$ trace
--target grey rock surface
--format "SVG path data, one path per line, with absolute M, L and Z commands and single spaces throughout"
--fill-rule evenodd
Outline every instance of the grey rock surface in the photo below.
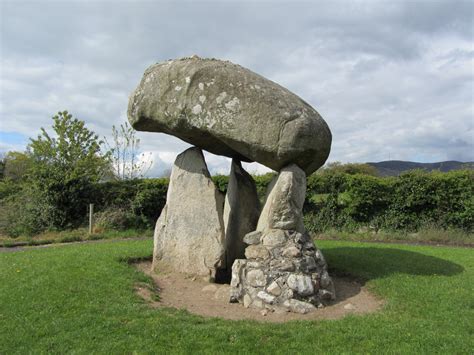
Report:
M 259 203 L 256 186 L 253 179 L 242 167 L 240 162 L 234 159 L 231 164 L 231 168 L 224 207 L 224 218 L 226 249 L 226 269 L 230 271 L 235 260 L 244 258 L 246 245 L 244 242 L 244 238 L 247 233 L 255 230 L 260 215 Z
M 295 299 L 291 299 L 284 302 L 284 306 L 288 308 L 289 308 L 289 310 L 296 313 L 305 314 L 314 310 L 315 310 L 315 306 L 307 302 L 301 301 Z
M 251 305 L 252 301 L 253 300 L 249 297 L 251 296 L 245 295 L 243 299 L 243 304 L 245 308 L 247 308 Z
M 265 203 L 260 216 L 257 227 L 257 231 L 264 231 L 270 229 L 295 230 L 301 233 L 304 233 L 303 216 L 302 210 L 305 198 L 306 188 L 306 174 L 297 165 L 293 164 L 283 168 L 280 172 L 269 185 Z
M 311 277 L 306 275 L 302 275 L 290 274 L 287 279 L 287 283 L 290 288 L 294 291 L 303 296 L 305 296 L 313 294 L 314 290 Z
M 156 224 L 154 236 L 153 268 L 156 268 L 159 262 L 164 262 L 175 270 L 184 273 L 206 276 L 214 279 L 217 269 L 224 267 L 225 260 L 223 211 L 224 203 L 224 196 L 218 191 L 210 177 L 202 152 L 199 148 L 191 148 L 177 156 L 172 170 L 167 195 L 167 202 Z
M 263 245 L 264 236 L 261 243 L 249 245 L 246 250 L 247 260 L 237 259 L 234 263 L 232 270 L 232 276 L 230 292 L 232 301 L 244 303 L 244 307 L 261 308 L 269 308 L 275 310 L 283 308 L 291 312 L 306 313 L 315 309 L 334 299 L 335 295 L 334 285 L 327 272 L 327 266 L 322 258 L 322 253 L 315 247 L 307 233 L 303 234 L 290 230 L 281 230 L 286 239 L 283 243 Z M 252 251 L 256 249 L 265 251 L 266 258 L 260 258 L 258 253 Z M 283 253 L 290 249 L 298 250 L 300 253 Z
M 263 235 L 261 239 L 264 246 L 271 247 L 280 246 L 284 244 L 287 240 L 287 236 L 284 230 L 280 229 L 267 229 L 265 233 Z
M 270 257 L 270 255 L 268 251 L 264 246 L 260 245 L 251 245 L 245 249 L 245 257 L 248 259 L 266 259 Z
M 243 240 L 245 244 L 250 245 L 255 244 L 259 244 L 260 242 L 260 238 L 262 234 L 262 232 L 260 231 L 255 231 L 248 233 L 244 236 L 244 240 Z
M 246 276 L 248 281 L 250 285 L 256 287 L 265 286 L 266 284 L 266 277 L 262 270 L 256 269 L 248 272 Z
M 243 161 L 255 161 L 277 171 L 293 162 L 303 169 L 308 175 L 323 165 L 329 155 L 331 144 L 331 133 L 326 123 L 315 109 L 293 93 L 279 85 L 249 70 L 230 62 L 213 59 L 203 59 L 195 57 L 172 60 L 153 65 L 146 70 L 140 83 L 130 97 L 128 109 L 128 118 L 134 128 L 141 131 L 161 132 L 173 135 L 185 141 L 215 154 L 228 156 Z
M 263 301 L 268 304 L 271 304 L 275 301 L 276 297 L 269 294 L 263 291 L 260 291 L 257 293 L 257 297 Z
M 278 284 L 277 282 L 273 281 L 267 288 L 267 292 L 275 296 L 279 296 L 281 293 L 281 288 Z

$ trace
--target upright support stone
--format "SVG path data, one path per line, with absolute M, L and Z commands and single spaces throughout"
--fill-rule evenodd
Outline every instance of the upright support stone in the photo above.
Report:
M 302 211 L 305 198 L 306 188 L 306 174 L 297 165 L 293 164 L 282 169 L 278 175 L 273 180 L 269 186 L 264 206 L 258 222 L 257 231 L 264 231 L 268 229 L 272 229 L 295 230 L 301 233 L 304 232 L 303 216 Z
M 232 265 L 236 259 L 241 259 L 245 258 L 245 249 L 246 245 L 243 240 L 244 236 L 248 233 L 255 230 L 259 216 L 259 202 L 255 183 L 252 177 L 242 167 L 240 161 L 233 159 L 232 162 L 224 208 L 224 218 L 226 246 L 226 268 L 230 274 Z
M 167 195 L 167 202 L 156 224 L 154 236 L 153 269 L 155 269 L 161 261 L 178 272 L 206 276 L 214 279 L 218 269 L 225 267 L 225 241 L 223 215 L 224 197 L 215 186 L 211 178 L 201 149 L 193 147 L 178 155 L 172 170 Z

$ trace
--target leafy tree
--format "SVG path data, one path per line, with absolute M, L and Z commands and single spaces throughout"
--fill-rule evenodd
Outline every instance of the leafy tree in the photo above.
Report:
M 367 164 L 357 163 L 349 163 L 343 164 L 339 162 L 333 162 L 328 164 L 318 171 L 319 174 L 334 173 L 343 173 L 351 175 L 360 174 L 368 175 L 373 176 L 378 176 L 378 172 L 376 168 L 372 166 Z
M 0 153 L 0 179 L 3 179 L 4 177 L 5 160 L 5 158 L 4 153 Z
M 118 130 L 114 125 L 112 128 L 112 134 L 113 140 L 111 144 L 105 138 L 106 145 L 108 146 L 110 153 L 112 169 L 115 177 L 121 180 L 133 179 L 143 177 L 150 168 L 152 164 L 152 161 L 148 159 L 139 160 L 139 149 L 140 139 L 135 136 L 135 130 L 126 123 L 120 125 Z
M 81 223 L 86 216 L 88 203 L 92 200 L 94 192 L 93 187 L 105 174 L 109 165 L 108 154 L 101 154 L 101 147 L 103 143 L 96 134 L 85 127 L 85 123 L 73 117 L 66 111 L 62 111 L 53 117 L 53 129 L 56 136 L 52 136 L 42 127 L 40 135 L 35 139 L 31 139 L 28 150 L 32 158 L 31 181 L 38 201 L 44 208 L 46 220 L 44 222 L 47 227 L 62 228 L 75 226 Z
M 3 177 L 17 182 L 25 179 L 32 165 L 32 160 L 29 154 L 22 152 L 14 151 L 10 151 L 4 156 L 3 161 L 4 170 L 3 171 Z

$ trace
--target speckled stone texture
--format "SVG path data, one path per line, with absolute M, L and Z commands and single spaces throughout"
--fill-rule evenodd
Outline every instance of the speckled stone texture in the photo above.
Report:
M 211 279 L 215 279 L 217 271 L 225 267 L 225 240 L 223 214 L 224 196 L 215 186 L 210 176 L 201 149 L 193 147 L 178 155 L 173 166 L 168 189 L 166 204 L 156 224 L 154 236 L 153 269 L 161 262 L 178 272 L 202 276 Z
M 146 70 L 140 83 L 130 97 L 128 109 L 128 119 L 134 128 L 141 131 L 161 132 L 173 135 L 189 143 L 218 155 L 224 155 L 242 161 L 256 161 L 277 171 L 287 165 L 294 163 L 304 170 L 306 174 L 310 174 L 323 165 L 329 155 L 331 144 L 331 133 L 326 123 L 316 110 L 296 95 L 279 85 L 245 68 L 227 61 L 212 59 L 203 59 L 195 56 L 190 58 L 176 59 L 153 65 Z

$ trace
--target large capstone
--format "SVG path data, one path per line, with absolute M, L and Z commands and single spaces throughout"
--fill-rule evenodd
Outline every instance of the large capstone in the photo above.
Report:
M 232 162 L 224 208 L 224 218 L 226 245 L 226 268 L 230 274 L 233 263 L 235 259 L 241 259 L 245 257 L 245 249 L 246 245 L 243 240 L 246 234 L 255 230 L 259 216 L 259 202 L 255 183 L 253 179 L 242 167 L 240 162 L 234 159 Z
M 223 217 L 224 195 L 218 191 L 210 177 L 202 152 L 199 148 L 191 148 L 177 156 L 172 170 L 167 195 L 167 202 L 156 224 L 154 238 L 153 268 L 156 269 L 161 262 L 180 272 L 214 278 L 218 270 L 225 267 L 225 241 Z
M 141 131 L 161 132 L 173 135 L 187 142 L 213 153 L 230 157 L 243 161 L 255 161 L 277 171 L 293 162 L 309 174 L 322 166 L 329 155 L 331 143 L 331 133 L 326 123 L 316 110 L 296 95 L 277 84 L 249 70 L 230 62 L 213 59 L 202 59 L 195 56 L 152 65 L 145 71 L 142 81 L 130 98 L 128 110 L 128 118 L 134 128 Z

